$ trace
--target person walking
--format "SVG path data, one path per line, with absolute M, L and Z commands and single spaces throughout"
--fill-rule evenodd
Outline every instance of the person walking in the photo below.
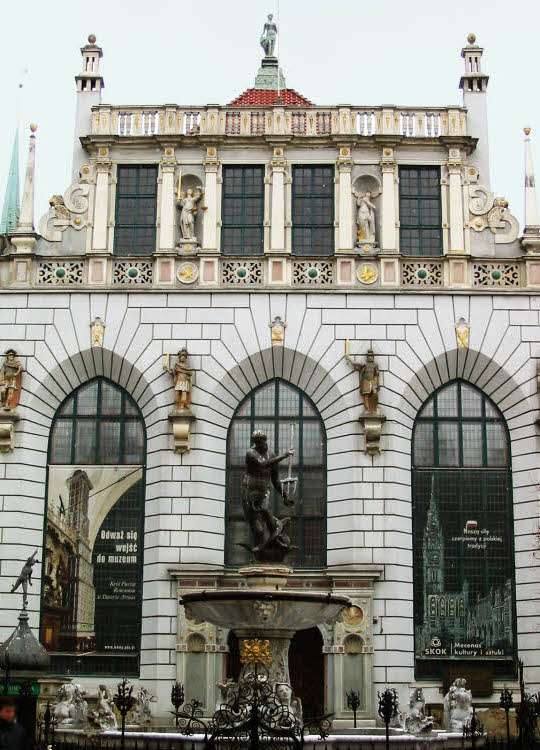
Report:
M 16 705 L 14 699 L 8 696 L 0 696 L 0 750 L 29 750 L 30 744 L 26 731 L 16 720 Z

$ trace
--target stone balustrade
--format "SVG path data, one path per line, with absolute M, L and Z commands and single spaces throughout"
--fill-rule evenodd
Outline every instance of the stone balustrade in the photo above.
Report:
M 92 135 L 105 136 L 138 137 L 161 135 L 190 136 L 303 136 L 308 137 L 349 136 L 397 136 L 415 138 L 436 138 L 440 136 L 467 136 L 467 109 L 458 106 L 442 108 L 408 108 L 390 107 L 360 108 L 348 107 L 262 108 L 227 107 L 183 108 L 167 105 L 156 107 L 114 107 L 107 105 L 100 105 L 92 108 Z

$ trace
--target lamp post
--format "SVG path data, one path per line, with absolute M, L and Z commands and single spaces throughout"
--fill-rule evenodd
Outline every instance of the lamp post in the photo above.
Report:
M 359 691 L 350 690 L 352 691 L 346 693 L 346 700 L 348 709 L 353 711 L 354 723 L 354 728 L 357 728 L 357 711 L 361 704 Z
M 132 695 L 133 691 L 133 687 L 125 677 L 119 685 L 118 683 L 117 692 L 113 697 L 113 701 L 121 716 L 121 748 L 124 749 L 125 737 L 125 724 L 126 716 L 133 707 L 135 703 L 135 699 Z
M 392 719 L 397 715 L 398 707 L 398 700 L 396 690 L 392 688 L 386 688 L 382 693 L 378 692 L 379 703 L 378 712 L 385 725 L 386 735 L 386 750 L 390 750 L 389 735 L 389 726 Z
M 183 705 L 185 697 L 184 687 L 183 684 L 176 682 L 173 686 L 171 692 L 171 702 L 175 710 L 171 712 L 175 717 L 175 726 L 178 727 L 179 725 L 180 707 Z

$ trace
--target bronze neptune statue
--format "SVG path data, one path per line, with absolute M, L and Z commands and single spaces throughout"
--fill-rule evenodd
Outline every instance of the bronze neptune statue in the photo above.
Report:
M 240 544 L 250 551 L 257 562 L 266 563 L 280 563 L 292 548 L 291 540 L 283 531 L 290 518 L 277 519 L 270 510 L 270 491 L 272 485 L 281 496 L 285 504 L 289 506 L 294 504 L 286 485 L 280 483 L 277 464 L 292 455 L 294 451 L 292 447 L 280 455 L 274 456 L 269 452 L 266 432 L 255 430 L 252 435 L 252 444 L 247 452 L 245 462 L 245 472 L 242 483 L 242 502 L 245 519 L 249 526 L 253 537 L 253 545 Z

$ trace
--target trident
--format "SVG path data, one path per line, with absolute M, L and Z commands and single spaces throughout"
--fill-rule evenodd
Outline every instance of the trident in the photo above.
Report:
M 282 490 L 285 504 L 290 505 L 294 504 L 291 498 L 296 492 L 298 482 L 298 478 L 292 476 L 292 465 L 293 457 L 291 452 L 288 459 L 288 475 L 283 479 L 281 481 Z M 291 424 L 290 445 L 290 450 L 293 451 L 294 447 L 294 424 Z

